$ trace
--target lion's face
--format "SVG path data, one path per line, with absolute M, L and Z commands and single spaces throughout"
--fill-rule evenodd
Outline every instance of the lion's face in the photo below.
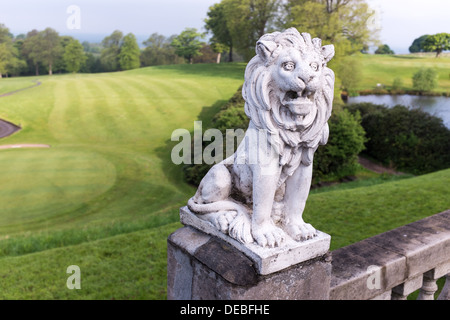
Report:
M 278 141 L 271 145 L 307 146 L 314 149 L 320 141 L 326 141 L 328 134 L 327 122 L 331 114 L 334 89 L 334 72 L 326 66 L 335 53 L 333 45 L 322 46 L 322 41 L 317 38 L 312 39 L 308 33 L 300 33 L 294 27 L 281 32 L 276 32 L 264 35 L 256 44 L 256 55 L 247 65 L 243 90 L 243 96 L 246 102 L 245 107 L 245 112 L 255 127 L 259 129 L 265 129 L 278 138 L 273 138 Z
M 304 116 L 310 113 L 315 106 L 315 94 L 320 88 L 322 81 L 323 59 L 316 51 L 302 52 L 292 47 L 282 51 L 272 67 L 272 78 L 276 84 L 279 101 L 283 107 L 289 108 L 290 112 L 297 116 Z

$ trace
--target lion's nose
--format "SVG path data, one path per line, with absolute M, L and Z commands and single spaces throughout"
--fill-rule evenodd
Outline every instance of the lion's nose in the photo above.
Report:
M 312 74 L 308 73 L 298 74 L 298 79 L 300 79 L 305 85 L 311 81 L 314 77 Z

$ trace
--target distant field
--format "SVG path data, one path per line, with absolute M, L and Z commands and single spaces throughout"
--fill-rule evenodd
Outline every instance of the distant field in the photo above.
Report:
M 166 240 L 168 235 L 179 227 L 178 210 L 195 193 L 195 188 L 184 183 L 181 167 L 171 164 L 170 151 L 175 143 L 170 141 L 172 131 L 178 128 L 193 130 L 193 121 L 200 118 L 208 121 L 243 82 L 244 64 L 155 66 L 119 73 L 83 75 L 60 75 L 0 80 L 0 92 L 26 87 L 38 78 L 43 85 L 0 99 L 0 117 L 21 126 L 22 130 L 7 138 L 0 139 L 0 145 L 26 143 L 49 144 L 49 149 L 0 149 L 0 299 L 164 299 L 166 295 Z M 414 178 L 391 179 L 377 178 L 375 185 L 354 183 L 332 189 L 313 192 L 305 212 L 306 219 L 321 230 L 332 235 L 332 249 L 336 248 L 450 208 L 449 189 L 450 169 L 441 172 Z M 70 265 L 79 265 L 81 269 L 82 290 L 68 290 L 66 268 Z
M 0 79 L 0 95 L 29 87 L 30 87 L 36 84 L 35 82 L 37 78 L 35 77 L 21 77 L 23 78 L 18 78 Z
M 438 74 L 438 88 L 435 89 L 436 92 L 450 92 L 450 56 L 444 56 L 436 59 L 433 55 L 379 55 L 359 54 L 358 58 L 361 64 L 362 70 L 362 78 L 357 90 L 375 89 L 378 83 L 382 84 L 388 87 L 392 86 L 393 80 L 397 77 L 403 80 L 403 90 L 412 90 L 412 77 L 414 73 L 422 67 L 429 68 L 434 68 Z

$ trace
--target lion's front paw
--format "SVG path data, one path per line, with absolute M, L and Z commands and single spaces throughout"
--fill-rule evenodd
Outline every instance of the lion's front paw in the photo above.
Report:
M 289 235 L 290 236 L 295 240 L 298 241 L 302 241 L 306 240 L 311 239 L 316 236 L 317 236 L 317 230 L 310 224 L 303 222 L 301 223 L 296 223 L 288 225 L 285 229 Z
M 279 246 L 284 242 L 285 238 L 285 232 L 281 229 L 270 223 L 268 223 L 258 226 L 253 225 L 252 232 L 253 237 L 258 244 L 263 247 L 275 247 Z

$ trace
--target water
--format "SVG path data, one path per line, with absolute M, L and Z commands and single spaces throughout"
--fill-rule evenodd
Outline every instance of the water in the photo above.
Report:
M 368 102 L 376 104 L 386 105 L 388 107 L 392 107 L 396 105 L 403 105 L 412 108 L 418 108 L 425 112 L 442 119 L 446 127 L 450 129 L 450 97 L 436 96 L 425 96 L 403 95 L 365 95 L 367 96 L 348 97 L 348 103 L 355 103 Z

